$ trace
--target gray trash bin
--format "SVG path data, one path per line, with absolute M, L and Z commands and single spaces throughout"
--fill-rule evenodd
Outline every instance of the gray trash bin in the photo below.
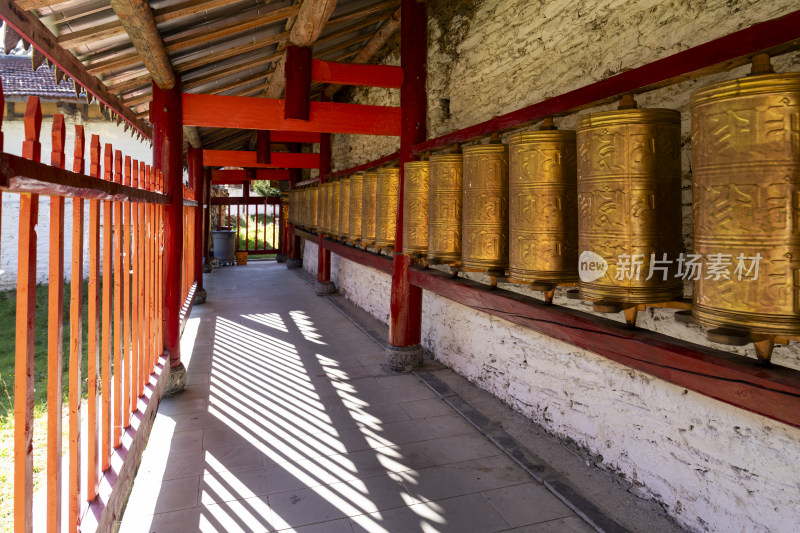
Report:
M 236 231 L 211 231 L 213 241 L 214 253 L 214 257 L 217 258 L 220 264 L 228 264 L 233 265 L 235 261 L 234 247 Z

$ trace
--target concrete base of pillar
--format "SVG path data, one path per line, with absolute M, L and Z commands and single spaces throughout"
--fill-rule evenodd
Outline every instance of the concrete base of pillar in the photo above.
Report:
M 186 369 L 182 362 L 178 364 L 178 365 L 169 369 L 170 374 L 166 386 L 163 397 L 170 397 L 179 394 L 185 389 L 186 383 Z
M 388 345 L 386 351 L 386 356 L 387 364 L 392 371 L 399 372 L 409 372 L 422 366 L 423 358 L 423 350 L 421 345 L 417 345 L 401 347 Z
M 211 273 L 213 270 L 213 268 L 210 261 L 207 261 L 203 263 L 203 265 L 202 269 L 203 273 Z
M 286 264 L 288 269 L 294 269 L 301 268 L 302 266 L 302 259 L 296 259 L 290 258 L 286 260 Z
M 206 302 L 207 296 L 207 292 L 203 289 L 198 289 L 195 294 L 194 304 L 196 305 L 203 304 Z
M 287 258 L 286 254 L 277 254 L 276 257 L 276 261 L 279 263 L 285 263 L 287 259 Z
M 316 294 L 320 296 L 327 295 L 335 293 L 337 289 L 334 283 L 330 281 L 325 282 L 321 282 L 317 281 L 315 289 Z

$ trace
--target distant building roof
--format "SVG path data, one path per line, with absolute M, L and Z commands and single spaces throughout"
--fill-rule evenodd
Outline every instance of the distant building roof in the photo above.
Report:
M 50 99 L 55 99 L 75 102 L 81 99 L 75 96 L 71 81 L 62 80 L 58 85 L 55 81 L 52 66 L 48 67 L 44 64 L 34 71 L 31 69 L 31 56 L 9 55 L 0 54 L 0 79 L 2 79 L 2 89 L 6 98 L 13 97 L 26 97 L 30 95 Z

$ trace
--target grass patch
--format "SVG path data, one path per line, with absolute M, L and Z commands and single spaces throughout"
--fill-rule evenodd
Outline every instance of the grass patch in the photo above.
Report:
M 277 249 L 277 243 L 279 236 L 279 231 L 276 227 L 273 241 L 274 216 L 259 214 L 257 218 L 256 215 L 243 216 L 239 218 L 238 239 L 238 250 L 248 250 L 265 249 L 265 239 L 267 245 L 273 249 Z M 235 229 L 235 219 L 231 221 L 234 223 L 232 229 Z M 266 216 L 266 227 L 264 225 Z
M 0 291 L 0 532 L 13 531 L 13 471 L 14 449 L 14 394 L 16 291 Z M 34 492 L 44 485 L 46 471 L 47 383 L 48 378 L 47 365 L 48 285 L 38 285 L 36 292 L 36 314 L 34 392 Z M 62 409 L 63 453 L 68 445 L 67 433 L 68 429 L 67 408 L 69 361 L 69 335 L 70 283 L 64 283 L 63 355 L 62 374 L 63 391 L 62 398 L 64 404 Z M 89 282 L 84 282 L 82 288 L 84 301 L 83 318 L 82 398 L 86 396 L 88 382 L 86 373 L 88 333 L 86 300 Z

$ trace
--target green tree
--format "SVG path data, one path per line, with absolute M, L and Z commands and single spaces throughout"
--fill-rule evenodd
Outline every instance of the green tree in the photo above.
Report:
M 280 192 L 279 188 L 275 187 L 271 181 L 267 180 L 257 180 L 252 182 L 254 190 L 256 194 L 261 196 L 268 197 L 280 196 Z

